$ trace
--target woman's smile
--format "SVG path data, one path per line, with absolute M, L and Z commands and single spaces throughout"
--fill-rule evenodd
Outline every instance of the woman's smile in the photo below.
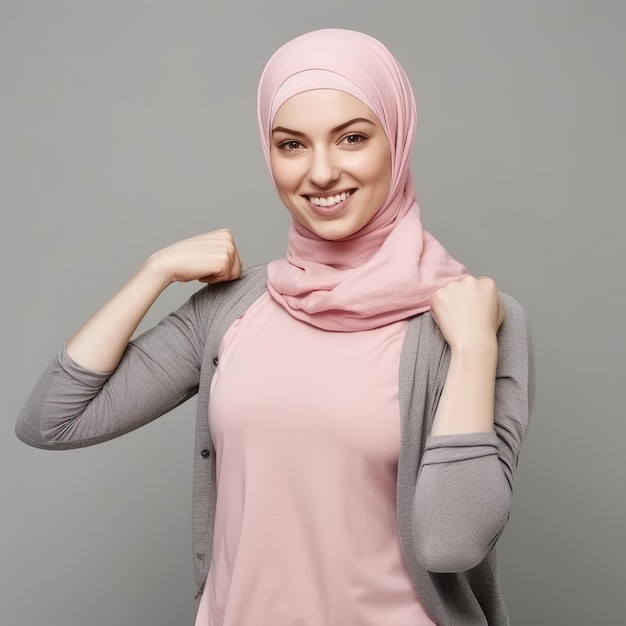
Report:
M 338 192 L 326 196 L 318 195 L 309 195 L 308 198 L 310 202 L 317 206 L 327 207 L 331 207 L 338 204 L 343 201 L 347 200 L 352 194 L 352 190 L 346 192 Z

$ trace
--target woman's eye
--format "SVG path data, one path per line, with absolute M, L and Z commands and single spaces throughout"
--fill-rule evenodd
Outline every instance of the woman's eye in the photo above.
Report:
M 293 140 L 287 140 L 280 143 L 278 147 L 283 150 L 288 151 L 294 151 L 299 149 L 303 146 L 299 141 Z
M 354 133 L 348 135 L 344 137 L 343 142 L 349 145 L 357 145 L 361 143 L 366 139 L 363 135 Z

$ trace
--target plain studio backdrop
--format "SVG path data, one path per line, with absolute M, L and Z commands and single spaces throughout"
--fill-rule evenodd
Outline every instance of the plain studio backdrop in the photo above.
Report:
M 379 37 L 403 63 L 417 94 L 419 121 L 413 167 L 424 223 L 474 274 L 494 276 L 500 288 L 521 300 L 531 320 L 537 362 L 538 396 L 515 485 L 511 520 L 499 544 L 502 583 L 514 626 L 625 624 L 625 430 L 624 230 L 626 4 L 616 1 L 532 0 L 527 2 L 397 1 L 70 0 L 2 0 L 0 4 L 0 183 L 2 255 L 2 372 L 0 612 L 1 626 L 165 626 L 193 624 L 195 610 L 190 528 L 194 400 L 133 434 L 96 447 L 60 453 L 28 449 L 13 436 L 15 418 L 36 378 L 61 344 L 128 277 L 149 253 L 177 239 L 221 227 L 231 227 L 247 266 L 283 255 L 289 219 L 272 190 L 260 149 L 255 116 L 255 88 L 264 63 L 279 45 L 297 35 L 319 27 L 350 27 Z M 169 287 L 142 324 L 144 329 L 184 301 L 197 286 Z

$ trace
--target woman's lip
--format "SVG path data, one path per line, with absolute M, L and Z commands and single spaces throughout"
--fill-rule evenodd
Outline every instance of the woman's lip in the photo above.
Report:
M 324 217 L 328 217 L 333 216 L 340 212 L 344 207 L 351 199 L 357 191 L 353 191 L 346 199 L 341 201 L 338 203 L 331 206 L 320 206 L 313 203 L 307 197 L 305 198 L 308 205 L 311 210 L 318 215 Z

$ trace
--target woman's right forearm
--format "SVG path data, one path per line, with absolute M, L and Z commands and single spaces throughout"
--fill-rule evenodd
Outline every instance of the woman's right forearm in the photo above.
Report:
M 66 346 L 67 353 L 74 361 L 88 370 L 105 373 L 113 371 L 118 364 L 133 334 L 144 316 L 163 290 L 173 282 L 188 282 L 197 280 L 211 284 L 238 278 L 241 270 L 241 262 L 232 236 L 227 229 L 219 229 L 177 242 L 151 255 L 133 277 L 70 339 Z
M 133 334 L 148 310 L 171 281 L 166 279 L 162 270 L 148 260 L 115 295 L 100 308 L 70 339 L 66 346 L 67 354 L 77 363 L 88 370 L 105 373 L 113 371 L 118 364 Z

